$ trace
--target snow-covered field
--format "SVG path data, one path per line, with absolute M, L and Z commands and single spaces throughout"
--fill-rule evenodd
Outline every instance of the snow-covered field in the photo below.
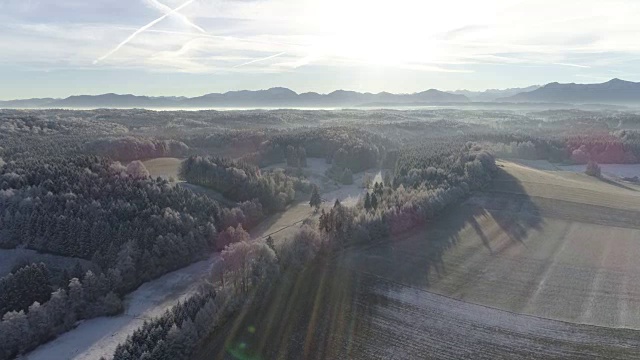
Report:
M 55 360 L 60 359 L 93 360 L 112 355 L 117 345 L 122 342 L 147 320 L 160 315 L 167 309 L 174 305 L 179 301 L 185 299 L 196 290 L 200 280 L 207 274 L 217 259 L 217 254 L 208 259 L 170 273 L 144 284 L 135 291 L 125 297 L 125 313 L 112 317 L 102 317 L 88 320 L 81 323 L 74 329 L 43 345 L 26 355 L 23 359 L 34 360 Z

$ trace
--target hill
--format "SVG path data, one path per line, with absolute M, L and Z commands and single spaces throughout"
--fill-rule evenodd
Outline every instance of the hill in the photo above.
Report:
M 548 84 L 536 90 L 521 93 L 500 99 L 497 101 L 514 102 L 550 102 L 573 103 L 592 103 L 619 104 L 640 103 L 640 83 L 633 82 L 617 79 L 613 79 L 607 82 L 598 84 L 561 84 L 556 82 Z

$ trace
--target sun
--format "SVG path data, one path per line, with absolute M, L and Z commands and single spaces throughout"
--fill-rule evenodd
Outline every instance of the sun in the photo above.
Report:
M 450 31 L 473 23 L 475 14 L 488 12 L 491 7 L 476 1 L 454 1 L 442 2 L 411 0 L 381 1 L 347 0 L 327 0 L 325 1 L 309 1 L 306 5 L 305 27 L 316 35 L 313 46 L 328 56 L 350 61 L 372 65 L 390 66 L 418 64 L 433 64 L 450 59 L 454 54 L 448 53 L 446 34 Z

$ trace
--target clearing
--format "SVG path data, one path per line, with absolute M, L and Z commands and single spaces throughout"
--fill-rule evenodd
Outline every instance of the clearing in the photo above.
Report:
M 160 177 L 164 179 L 169 180 L 169 178 L 173 178 L 175 182 L 178 178 L 180 167 L 184 159 L 164 157 L 165 158 L 156 158 L 145 161 L 143 163 L 153 178 Z

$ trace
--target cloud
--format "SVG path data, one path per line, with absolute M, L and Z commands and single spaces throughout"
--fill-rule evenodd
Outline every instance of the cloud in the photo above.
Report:
M 486 66 L 533 67 L 563 68 L 567 72 L 604 72 L 622 66 L 627 73 L 640 73 L 640 65 L 633 61 L 640 55 L 638 39 L 640 11 L 633 0 L 614 0 L 606 3 L 596 0 L 584 0 L 580 7 L 552 0 L 523 0 L 516 2 L 504 0 L 454 0 L 441 4 L 436 11 L 430 2 L 415 0 L 398 0 L 391 2 L 356 0 L 267 0 L 256 1 L 170 0 L 96 0 L 89 3 L 83 0 L 32 1 L 25 12 L 25 1 L 6 0 L 0 13 L 0 45 L 3 49 L 0 59 L 5 63 L 22 63 L 32 61 L 47 66 L 74 68 L 109 59 L 101 68 L 137 67 L 149 71 L 209 72 L 232 71 L 251 73 L 264 71 L 303 72 L 308 64 L 321 68 L 360 67 L 387 69 L 393 68 L 423 72 L 450 73 L 479 72 Z M 117 45 L 106 53 L 102 46 L 112 43 Z M 163 16 L 152 18 L 159 9 Z M 137 23 L 147 23 L 138 29 Z

